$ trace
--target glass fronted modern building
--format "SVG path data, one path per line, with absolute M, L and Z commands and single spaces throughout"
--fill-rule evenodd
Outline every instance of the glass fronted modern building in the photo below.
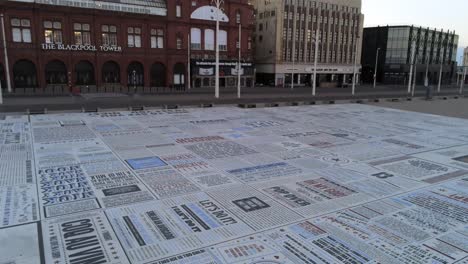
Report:
M 409 79 L 409 75 L 411 64 L 416 65 L 412 69 L 416 71 L 416 83 L 423 84 L 425 79 L 426 69 L 428 72 L 429 83 L 437 83 L 442 68 L 442 82 L 446 84 L 452 81 L 456 73 L 456 56 L 458 44 L 458 36 L 452 31 L 448 31 L 412 26 L 385 26 L 383 27 L 377 27 L 365 28 L 363 36 L 362 67 L 362 82 L 373 83 L 376 62 L 377 64 L 377 82 L 380 83 L 400 85 L 406 85 Z

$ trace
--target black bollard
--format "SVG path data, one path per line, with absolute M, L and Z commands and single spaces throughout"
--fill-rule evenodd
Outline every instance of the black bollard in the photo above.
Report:
M 433 87 L 431 84 L 430 86 L 426 86 L 426 100 L 432 100 L 433 94 Z

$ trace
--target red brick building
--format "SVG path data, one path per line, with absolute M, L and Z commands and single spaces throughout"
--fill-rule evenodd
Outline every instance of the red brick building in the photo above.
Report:
M 123 91 L 129 88 L 145 89 L 147 92 L 156 87 L 186 87 L 188 80 L 188 57 L 190 45 L 192 87 L 209 87 L 214 85 L 214 44 L 216 8 L 210 5 L 212 0 L 103 0 L 99 1 L 83 0 L 16 0 L 0 2 L 0 14 L 3 14 L 7 56 L 4 54 L 3 35 L 0 29 L 0 78 L 4 91 L 6 86 L 7 59 L 12 89 L 25 88 L 55 89 L 60 88 L 66 90 L 70 87 L 79 87 L 88 91 Z M 226 0 L 220 13 L 221 22 L 219 39 L 221 63 L 220 69 L 221 87 L 236 86 L 236 63 L 238 59 L 237 43 L 238 39 L 239 22 L 242 26 L 242 48 L 243 74 L 241 84 L 246 85 L 253 85 L 254 72 L 252 62 L 251 38 L 253 27 L 253 9 L 247 0 Z M 191 42 L 189 46 L 189 34 Z

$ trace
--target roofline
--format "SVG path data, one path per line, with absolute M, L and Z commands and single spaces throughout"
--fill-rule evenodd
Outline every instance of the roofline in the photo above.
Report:
M 458 36 L 458 34 L 456 34 L 455 30 L 451 31 L 452 30 L 447 30 L 429 27 L 428 26 L 412 25 L 402 24 L 398 25 L 384 25 L 370 26 L 366 26 L 365 25 L 364 30 L 366 29 L 385 28 L 412 28 L 410 27 L 419 28 L 433 30 L 439 32 L 450 33 Z

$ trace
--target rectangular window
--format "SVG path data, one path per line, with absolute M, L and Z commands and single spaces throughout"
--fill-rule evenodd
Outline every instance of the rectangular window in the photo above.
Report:
M 43 25 L 44 27 L 44 32 L 45 42 L 48 43 L 53 43 L 60 44 L 63 42 L 62 39 L 62 23 L 57 21 L 44 21 Z
M 102 36 L 102 44 L 105 46 L 117 46 L 117 27 L 114 25 L 103 25 L 101 26 Z
M 128 27 L 127 31 L 128 35 L 128 47 L 134 47 L 141 48 L 141 28 L 137 27 Z
M 75 44 L 80 45 L 90 45 L 91 43 L 91 39 L 90 24 L 88 24 L 74 23 L 73 28 L 74 26 L 74 32 Z
M 30 26 L 31 27 L 30 21 L 29 19 L 25 19 L 13 18 L 11 21 L 13 40 L 15 42 L 17 42 L 32 43 L 31 32 Z
M 202 44 L 201 37 L 201 30 L 197 28 L 191 28 L 190 46 L 190 48 L 196 50 L 200 50 L 201 48 L 201 42 Z
M 182 13 L 181 6 L 181 5 L 176 5 L 176 17 L 181 17 L 181 11 Z
M 161 49 L 164 48 L 164 31 L 161 29 L 151 29 L 151 48 L 157 48 Z

